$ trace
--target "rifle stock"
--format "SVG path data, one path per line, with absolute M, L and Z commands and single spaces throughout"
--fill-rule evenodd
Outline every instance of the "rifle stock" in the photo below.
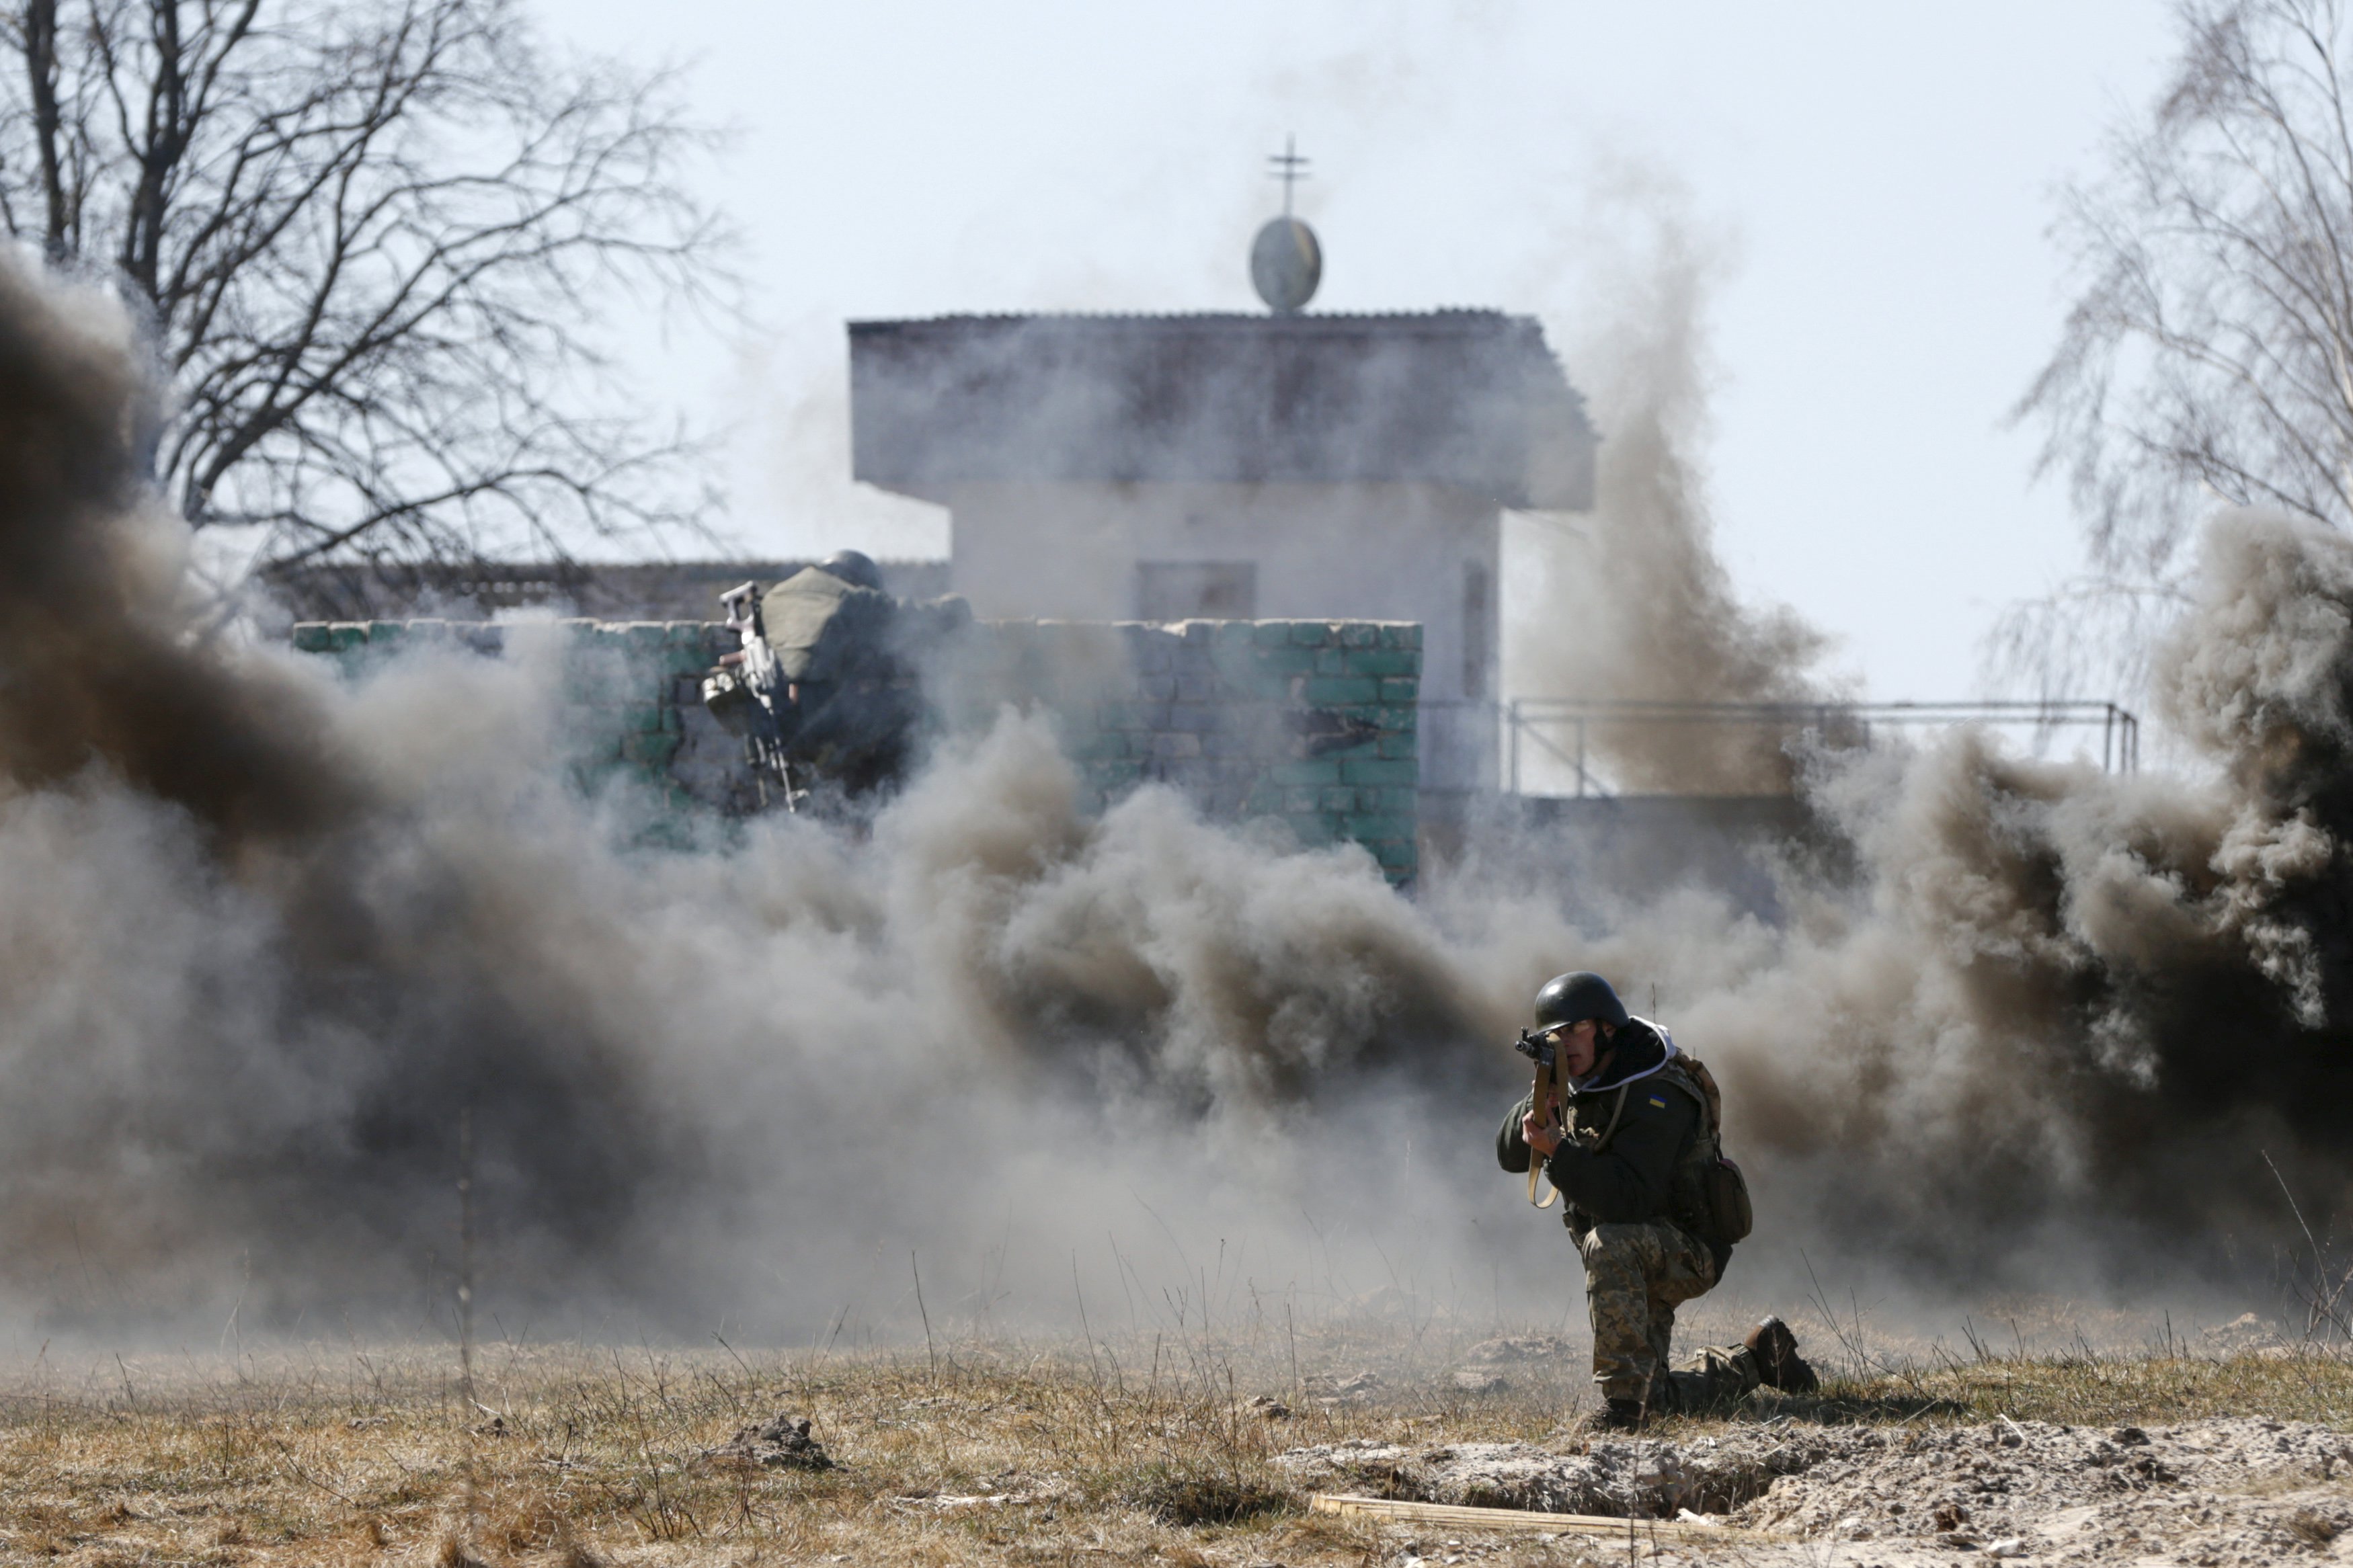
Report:
M 1535 1062 L 1535 1078 L 1531 1099 L 1532 1113 L 1541 1121 L 1549 1116 L 1549 1101 L 1559 1082 L 1556 1050 L 1549 1040 L 1524 1031 L 1514 1047 Z M 1548 1208 L 1560 1195 L 1556 1188 L 1549 1190 L 1540 1201 L 1537 1195 L 1539 1183 L 1544 1176 L 1544 1162 L 1530 1145 L 1527 1194 L 1530 1204 L 1540 1209 Z

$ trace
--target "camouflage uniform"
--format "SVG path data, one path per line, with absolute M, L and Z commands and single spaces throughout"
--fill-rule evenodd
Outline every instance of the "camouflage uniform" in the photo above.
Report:
M 1652 1408 L 1697 1409 L 1741 1396 L 1762 1381 L 1755 1356 L 1743 1346 L 1701 1349 L 1676 1369 L 1669 1365 L 1675 1309 L 1717 1284 L 1732 1248 L 1709 1239 L 1699 1173 L 1714 1155 L 1698 1085 L 1678 1067 L 1664 1037 L 1645 1021 L 1634 1018 L 1616 1032 L 1609 1065 L 1570 1096 L 1567 1109 L 1568 1137 L 1546 1163 L 1546 1171 L 1566 1201 L 1564 1218 L 1583 1257 L 1594 1342 L 1594 1377 L 1605 1399 L 1640 1403 Z M 1519 1126 L 1531 1100 L 1525 1095 L 1505 1117 L 1497 1138 L 1498 1161 L 1506 1171 L 1525 1173 L 1532 1155 Z
M 1711 1251 L 1688 1232 L 1668 1221 L 1591 1225 L 1580 1239 L 1594 1342 L 1594 1376 L 1604 1399 L 1630 1400 L 1658 1408 L 1694 1411 L 1736 1400 L 1758 1386 L 1761 1379 L 1756 1358 L 1745 1346 L 1704 1348 L 1693 1353 L 1681 1367 L 1669 1368 L 1675 1308 L 1713 1288 L 1717 1271 Z M 1665 1386 L 1653 1386 L 1662 1373 Z
M 939 647 L 970 623 L 969 608 L 955 597 L 925 604 L 897 600 L 878 589 L 849 583 L 829 570 L 812 566 L 773 586 L 762 598 L 762 618 L 781 674 L 796 695 L 778 721 L 787 757 L 856 795 L 894 782 L 903 775 L 926 714 L 921 682 L 923 667 Z

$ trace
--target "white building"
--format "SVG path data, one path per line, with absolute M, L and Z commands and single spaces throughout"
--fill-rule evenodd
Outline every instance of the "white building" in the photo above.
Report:
M 950 509 L 953 585 L 981 616 L 1171 621 L 1195 617 L 1402 618 L 1423 625 L 1424 788 L 1493 786 L 1501 514 L 1504 509 L 1589 509 L 1595 436 L 1535 321 L 1491 311 L 1451 310 L 1421 314 L 965 317 L 850 323 L 854 477 Z

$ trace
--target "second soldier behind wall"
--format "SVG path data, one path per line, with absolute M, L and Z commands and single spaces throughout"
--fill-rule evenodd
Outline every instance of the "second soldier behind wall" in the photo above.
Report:
M 1675 1367 L 1670 1358 L 1676 1308 L 1718 1284 L 1746 1221 L 1721 1217 L 1721 1156 L 1713 1082 L 1661 1026 L 1629 1014 L 1606 979 L 1577 971 L 1548 981 L 1535 998 L 1536 1036 L 1552 1043 L 1564 1088 L 1535 1106 L 1533 1090 L 1508 1111 L 1497 1134 L 1497 1157 L 1504 1171 L 1525 1174 L 1535 1157 L 1566 1204 L 1565 1221 L 1583 1258 L 1594 1345 L 1594 1377 L 1602 1399 L 1596 1425 L 1630 1430 L 1661 1411 L 1695 1412 L 1728 1402 L 1763 1384 L 1790 1392 L 1811 1391 L 1817 1382 L 1785 1323 L 1768 1317 L 1738 1346 L 1701 1349 Z
M 948 660 L 973 621 L 967 604 L 956 596 L 919 603 L 885 593 L 877 563 L 860 552 L 845 549 L 758 594 L 755 626 L 773 659 L 774 682 L 754 692 L 755 682 L 725 679 L 729 665 L 742 665 L 742 655 L 729 655 L 705 683 L 704 700 L 723 726 L 742 736 L 766 730 L 777 756 L 800 784 L 786 792 L 796 800 L 813 784 L 819 805 L 896 786 L 908 773 L 932 716 L 925 679 Z M 755 698 L 767 709 L 766 719 L 751 710 Z

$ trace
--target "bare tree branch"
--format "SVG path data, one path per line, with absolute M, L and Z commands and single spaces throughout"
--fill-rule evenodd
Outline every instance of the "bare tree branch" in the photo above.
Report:
M 2146 669 L 2149 646 L 2180 605 L 2181 544 L 2193 520 L 2217 503 L 2267 507 L 2353 529 L 2353 121 L 2343 0 L 2182 0 L 2183 51 L 2151 115 L 2112 134 L 2103 176 L 2068 191 L 2057 233 L 2076 271 L 2076 294 L 2056 349 L 2013 412 L 2043 426 L 2039 470 L 2065 476 L 2090 543 L 2090 571 L 2049 597 L 2018 606 L 1995 634 L 1989 665 L 2052 690 L 2100 671 L 2129 693 Z
M 2193 0 L 2182 8 L 2186 49 L 2152 120 L 2113 138 L 2106 177 L 2070 193 L 2061 230 L 2083 280 L 2058 348 L 2017 409 L 2045 425 L 2042 468 L 2064 472 L 2090 528 L 2095 574 L 2148 585 L 2164 580 L 2192 514 L 2210 500 L 2270 505 L 2353 527 L 2353 146 L 2340 0 Z
M 319 559 L 472 559 L 625 529 L 691 521 L 708 493 L 684 479 L 692 448 L 674 431 L 648 433 L 596 327 L 619 300 L 712 303 L 725 283 L 721 226 L 683 190 L 684 166 L 712 141 L 680 117 L 669 78 L 554 60 L 535 43 L 515 0 L 26 0 L 0 31 L 23 69 L 0 73 L 0 225 L 64 263 L 111 272 L 143 310 L 176 398 L 153 458 L 156 481 L 195 527 L 259 527 L 264 571 Z

